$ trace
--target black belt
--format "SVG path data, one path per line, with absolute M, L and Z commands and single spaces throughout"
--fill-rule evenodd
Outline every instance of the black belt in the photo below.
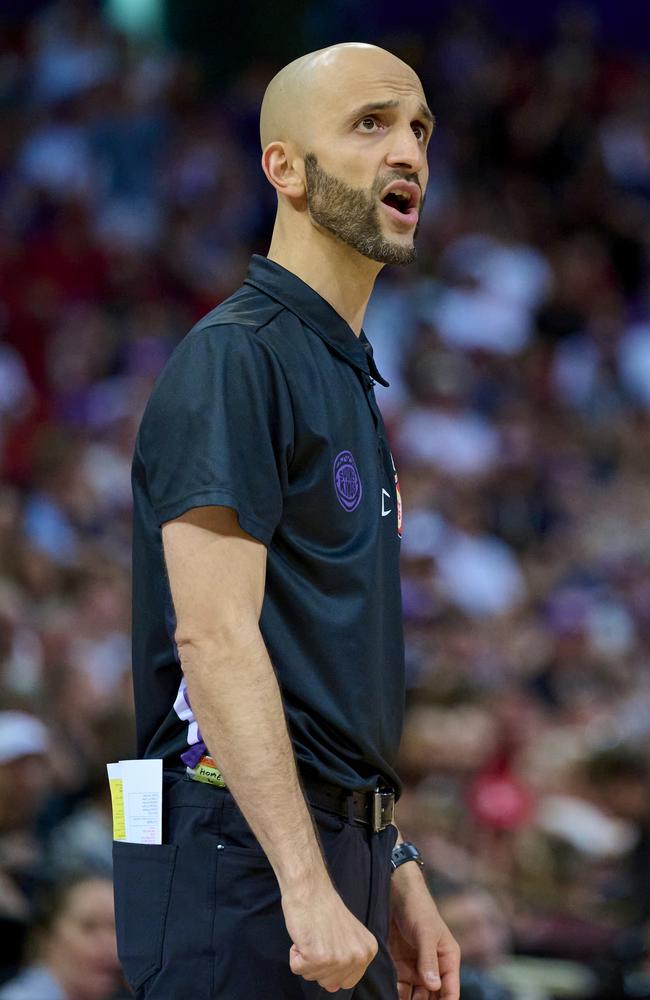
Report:
M 379 787 L 373 791 L 349 791 L 338 786 L 311 779 L 302 779 L 307 800 L 313 805 L 345 817 L 370 826 L 373 832 L 379 832 L 394 822 L 395 795 L 393 788 Z

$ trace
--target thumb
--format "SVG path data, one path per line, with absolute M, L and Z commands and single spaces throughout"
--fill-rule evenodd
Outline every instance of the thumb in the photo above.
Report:
M 304 971 L 306 963 L 304 957 L 298 949 L 295 944 L 292 944 L 290 950 L 290 969 L 294 974 L 299 975 Z
M 439 990 L 441 985 L 441 980 L 439 972 L 437 952 L 431 946 L 428 940 L 419 942 L 418 952 L 417 971 L 422 983 L 430 990 Z

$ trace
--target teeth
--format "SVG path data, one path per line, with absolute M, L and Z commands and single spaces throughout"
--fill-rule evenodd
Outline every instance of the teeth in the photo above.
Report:
M 404 190 L 394 189 L 396 190 L 389 191 L 383 200 L 388 205 L 392 204 L 393 208 L 399 209 L 402 214 L 406 214 L 408 213 L 413 202 L 410 192 L 402 191 Z
M 403 207 L 409 207 L 411 203 L 411 199 L 410 194 L 400 191 L 393 191 L 389 193 L 395 200 L 396 198 L 397 203 Z

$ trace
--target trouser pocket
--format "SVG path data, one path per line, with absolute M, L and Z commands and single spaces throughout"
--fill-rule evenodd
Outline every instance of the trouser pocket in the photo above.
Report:
M 113 841 L 114 882 L 117 944 L 118 954 L 127 980 L 135 993 L 151 977 L 160 970 L 162 964 L 164 937 L 172 881 L 178 848 L 173 844 L 150 845 Z

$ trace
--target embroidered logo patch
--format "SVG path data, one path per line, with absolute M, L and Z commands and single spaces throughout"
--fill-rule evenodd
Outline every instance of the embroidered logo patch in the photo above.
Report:
M 350 512 L 356 509 L 362 497 L 362 485 L 356 464 L 351 452 L 346 450 L 338 454 L 334 460 L 333 467 L 334 483 L 337 497 L 341 505 L 346 511 Z

